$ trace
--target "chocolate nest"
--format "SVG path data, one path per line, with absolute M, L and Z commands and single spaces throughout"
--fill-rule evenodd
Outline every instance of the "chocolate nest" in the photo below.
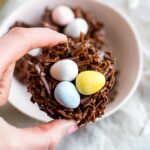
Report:
M 54 47 L 50 48 L 45 48 L 42 53 L 38 58 L 27 55 L 25 57 L 30 65 L 32 65 L 35 69 L 29 72 L 29 77 L 28 90 L 32 95 L 31 101 L 34 103 L 37 103 L 40 109 L 47 113 L 47 115 L 55 119 L 75 119 L 80 127 L 85 125 L 90 122 L 95 122 L 96 118 L 100 117 L 104 114 L 104 110 L 108 101 L 109 92 L 112 88 L 114 84 L 115 80 L 115 70 L 113 66 L 115 62 L 115 60 L 111 52 L 105 52 L 98 49 L 94 46 L 92 40 L 85 40 L 84 41 L 82 37 L 80 41 L 69 40 L 68 43 L 58 45 Z M 92 95 L 87 96 L 81 95 L 81 102 L 77 109 L 69 109 L 64 107 L 58 103 L 55 99 L 54 94 L 54 90 L 59 81 L 53 79 L 50 75 L 50 69 L 53 64 L 64 59 L 70 59 L 76 62 L 79 68 L 79 72 L 87 70 L 94 70 L 100 72 L 104 74 L 106 79 L 106 83 L 102 90 Z
M 88 12 L 86 12 L 79 8 L 74 8 L 73 10 L 76 17 L 80 17 L 85 19 L 89 26 L 89 30 L 85 37 L 81 34 L 80 39 L 69 39 L 68 43 L 60 44 L 51 48 L 46 48 L 42 49 L 42 55 L 35 57 L 33 57 L 27 54 L 21 59 L 17 62 L 15 70 L 15 75 L 18 80 L 28 85 L 28 90 L 32 95 L 31 101 L 38 104 L 39 108 L 43 111 L 47 113 L 47 115 L 55 119 L 73 119 L 77 121 L 80 128 L 90 122 L 95 122 L 96 118 L 101 117 L 104 113 L 105 108 L 108 102 L 112 101 L 116 94 L 116 92 L 113 87 L 115 82 L 116 71 L 115 66 L 115 59 L 112 55 L 112 53 L 109 49 L 105 39 L 104 25 Z M 79 72 L 86 70 L 94 70 L 100 72 L 104 74 L 106 79 L 106 83 L 102 90 L 92 95 L 87 96 L 81 95 L 81 102 L 78 108 L 74 109 L 69 109 L 64 107 L 57 102 L 54 97 L 54 90 L 56 86 L 59 82 L 50 76 L 50 68 L 55 62 L 68 58 L 76 62 L 79 68 Z M 26 23 L 21 22 L 17 22 L 11 27 L 45 27 L 50 28 L 59 32 L 63 32 L 63 27 L 58 26 L 52 21 L 51 14 L 51 10 L 46 9 L 43 15 L 40 23 L 36 25 L 30 25 Z M 29 81 L 27 77 L 29 71 Z

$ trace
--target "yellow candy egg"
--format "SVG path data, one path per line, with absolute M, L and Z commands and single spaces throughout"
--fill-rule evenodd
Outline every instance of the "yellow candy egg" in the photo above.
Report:
M 95 71 L 84 71 L 80 73 L 79 74 L 76 79 L 76 86 L 79 92 L 84 95 L 90 95 L 95 93 L 102 89 L 104 87 L 105 83 L 106 82 L 105 77 L 102 73 Z

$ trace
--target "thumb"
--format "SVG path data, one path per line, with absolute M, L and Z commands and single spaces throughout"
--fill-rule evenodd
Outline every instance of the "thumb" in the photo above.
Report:
M 33 128 L 21 129 L 19 130 L 21 131 L 20 134 L 22 134 L 23 140 L 23 145 L 29 146 L 28 147 L 24 149 L 31 149 L 42 150 L 44 149 L 48 150 L 52 150 L 56 147 L 57 143 L 61 140 L 61 138 L 72 133 L 78 129 L 78 127 L 75 121 L 70 120 L 55 120 L 45 124 Z

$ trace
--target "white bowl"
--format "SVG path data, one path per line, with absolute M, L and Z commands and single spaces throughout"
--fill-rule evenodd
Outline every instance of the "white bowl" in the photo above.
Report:
M 117 89 L 118 93 L 114 101 L 107 106 L 104 117 L 108 116 L 113 113 L 121 107 L 131 96 L 135 90 L 139 82 L 142 70 L 142 56 L 138 38 L 137 33 L 127 16 L 125 16 L 120 10 L 111 7 L 102 2 L 98 2 L 90 0 L 43 0 L 30 1 L 26 4 L 22 6 L 13 13 L 6 18 L 0 28 L 0 36 L 4 34 L 15 21 L 23 21 L 28 23 L 35 24 L 39 21 L 44 11 L 45 7 L 49 7 L 51 9 L 57 5 L 64 4 L 74 7 L 79 6 L 89 11 L 101 21 L 105 24 L 106 32 L 106 36 L 110 45 L 110 46 L 113 51 L 113 55 L 117 58 L 117 67 L 119 68 L 120 72 Z M 13 80 L 9 96 L 9 102 L 15 107 L 22 112 L 29 116 L 42 121 L 47 121 L 51 120 L 46 114 L 38 109 L 37 105 L 32 104 L 29 99 L 30 99 L 30 95 L 27 91 L 25 87 L 18 82 L 14 77 Z

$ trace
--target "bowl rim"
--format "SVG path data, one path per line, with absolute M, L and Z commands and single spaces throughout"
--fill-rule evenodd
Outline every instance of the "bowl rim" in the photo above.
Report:
M 137 88 L 142 76 L 143 64 L 143 59 L 142 46 L 140 41 L 141 41 L 137 30 L 135 26 L 132 22 L 127 14 L 124 13 L 121 9 L 116 6 L 112 5 L 100 0 L 85 0 L 93 3 L 97 3 L 98 5 L 100 4 L 110 9 L 119 15 L 127 24 L 131 30 L 136 42 L 137 46 L 137 51 L 139 59 L 139 65 L 137 71 L 137 75 L 134 83 L 131 88 L 131 91 L 127 94 L 123 100 L 121 100 L 119 104 L 118 104 L 113 108 L 106 113 L 100 118 L 97 119 L 103 119 L 111 115 L 121 108 L 131 97 Z M 21 5 L 10 14 L 11 15 L 6 14 L 5 18 L 1 20 L 4 22 L 0 25 L 0 29 L 2 27 L 5 21 L 7 21 L 8 18 L 12 16 L 18 11 L 24 7 L 24 6 L 30 4 L 28 3 L 32 3 L 35 1 L 29 1 L 25 3 L 24 3 Z M 43 121 L 34 116 L 31 116 L 25 112 L 20 109 L 15 105 L 8 99 L 8 102 L 19 111 L 24 114 L 30 117 L 31 118 L 41 121 Z
M 119 104 L 111 110 L 104 115 L 102 116 L 102 120 L 103 119 L 111 115 L 121 108 L 132 96 L 136 90 L 141 80 L 143 69 L 143 64 L 144 66 L 143 59 L 142 45 L 141 40 L 139 34 L 136 27 L 131 20 L 128 15 L 124 12 L 118 7 L 107 3 L 103 1 L 93 0 L 95 2 L 100 3 L 105 6 L 110 7 L 108 8 L 114 11 L 121 17 L 124 19 L 130 28 L 136 41 L 137 47 L 137 51 L 139 58 L 139 65 L 137 70 L 138 70 L 136 78 L 134 83 L 132 87 L 131 86 L 131 90 Z

